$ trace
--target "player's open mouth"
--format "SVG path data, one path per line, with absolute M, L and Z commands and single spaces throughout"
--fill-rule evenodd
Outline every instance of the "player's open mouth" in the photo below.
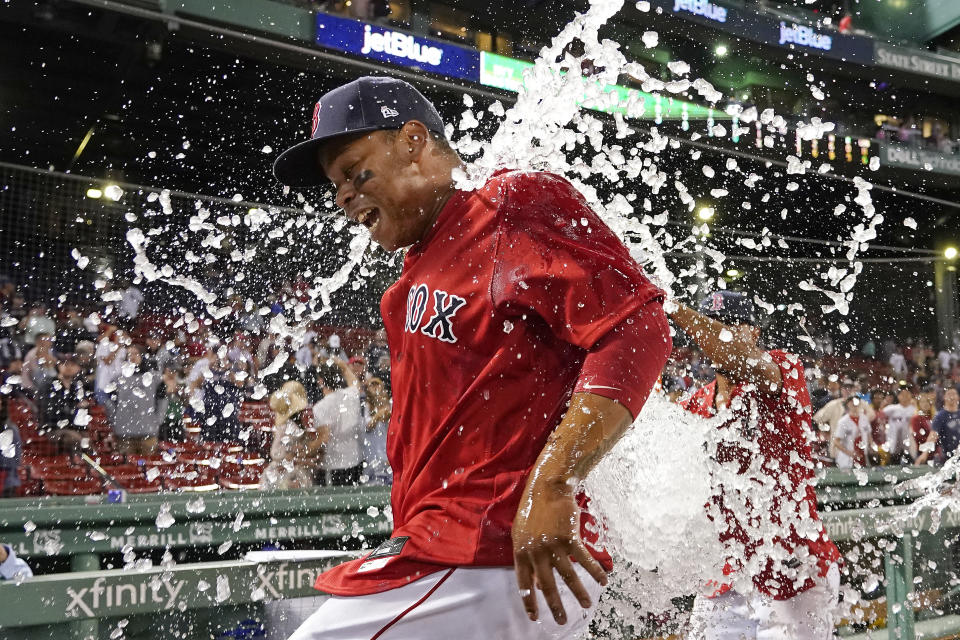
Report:
M 374 207 L 360 212 L 356 220 L 372 232 L 376 227 L 380 220 L 380 214 L 379 209 Z

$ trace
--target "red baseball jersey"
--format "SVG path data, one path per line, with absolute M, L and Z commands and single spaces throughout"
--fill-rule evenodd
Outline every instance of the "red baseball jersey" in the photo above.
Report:
M 425 237 L 408 250 L 399 280 L 387 290 L 380 304 L 391 353 L 393 410 L 387 438 L 388 457 L 394 473 L 391 502 L 395 528 L 391 539 L 366 556 L 330 570 L 318 578 L 316 588 L 336 595 L 359 595 L 385 591 L 450 566 L 513 566 L 511 527 L 528 476 L 547 439 L 563 417 L 588 350 L 617 325 L 663 294 L 648 279 L 615 234 L 598 218 L 571 184 L 556 175 L 534 172 L 505 172 L 495 175 L 480 190 L 454 193 Z M 610 569 L 609 555 L 595 547 L 599 529 L 584 510 L 580 528 L 588 549 Z
M 828 538 L 819 518 L 813 481 L 814 467 L 808 436 L 811 426 L 812 411 L 802 363 L 797 356 L 773 349 L 769 354 L 780 368 L 783 382 L 781 392 L 775 395 L 758 392 L 753 385 L 737 384 L 731 388 L 729 406 L 733 416 L 721 429 L 739 428 L 743 440 L 755 443 L 755 453 L 746 447 L 726 440 L 717 444 L 717 461 L 722 464 L 738 465 L 741 476 L 751 471 L 751 460 L 758 453 L 763 457 L 758 472 L 766 477 L 755 480 L 759 485 L 773 490 L 770 515 L 762 520 L 761 526 L 781 525 L 780 512 L 805 513 L 809 526 L 798 532 L 792 518 L 784 534 L 770 541 L 790 560 L 769 558 L 752 580 L 758 590 L 778 600 L 784 600 L 815 586 L 809 571 L 802 571 L 800 565 L 804 557 L 815 558 L 817 573 L 822 578 L 831 565 L 840 559 L 839 549 Z M 751 559 L 762 542 L 726 503 L 740 504 L 739 510 L 747 512 L 751 520 L 758 520 L 751 512 L 750 496 L 738 488 L 719 485 L 708 510 L 721 516 L 728 528 L 720 535 L 720 540 L 739 556 L 728 561 L 725 572 L 728 576 L 743 562 Z M 713 416 L 716 381 L 700 389 L 681 405 L 690 411 L 706 417 Z M 714 595 L 728 591 L 731 585 L 722 585 Z

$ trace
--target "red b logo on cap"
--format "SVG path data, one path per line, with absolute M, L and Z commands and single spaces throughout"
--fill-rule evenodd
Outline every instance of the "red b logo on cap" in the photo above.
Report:
M 312 121 L 311 138 L 315 135 L 319 122 L 319 114 L 321 103 L 318 101 L 315 106 L 312 117 Z

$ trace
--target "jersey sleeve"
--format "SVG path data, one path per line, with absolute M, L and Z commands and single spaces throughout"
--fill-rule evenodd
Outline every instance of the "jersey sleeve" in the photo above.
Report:
M 787 409 L 809 413 L 812 411 L 811 403 L 804 373 L 804 368 L 802 362 L 798 356 L 778 350 L 768 352 L 773 361 L 781 369 L 782 388 L 779 398 L 782 403 L 786 403 Z
M 650 302 L 601 338 L 586 355 L 574 391 L 596 394 L 616 401 L 627 409 L 635 419 L 654 387 L 668 357 L 672 346 L 667 320 L 660 303 Z
M 513 172 L 502 182 L 491 292 L 494 306 L 521 314 L 532 312 L 544 320 L 556 337 L 588 350 L 603 336 L 652 299 L 662 299 L 663 293 L 650 282 L 619 239 L 587 205 L 583 198 L 569 182 L 553 174 Z

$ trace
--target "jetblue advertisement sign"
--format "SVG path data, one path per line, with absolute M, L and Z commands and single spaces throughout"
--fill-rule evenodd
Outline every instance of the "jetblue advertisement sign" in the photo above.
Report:
M 722 23 L 726 22 L 727 18 L 727 9 L 712 3 L 706 0 L 674 0 L 673 12 L 684 12 L 703 17 L 707 19 Z
M 781 21 L 780 26 L 779 44 L 793 44 L 804 47 L 808 47 L 827 51 L 831 50 L 833 42 L 831 36 L 822 34 L 811 28 L 806 26 L 794 24 L 788 24 Z
M 651 4 L 677 16 L 754 42 L 792 49 L 797 52 L 822 55 L 833 59 L 846 60 L 867 64 L 873 64 L 873 41 L 868 38 L 846 34 L 783 20 L 760 11 L 744 9 L 726 5 L 724 0 L 648 0 Z
M 479 83 L 480 54 L 477 50 L 418 36 L 380 26 L 321 13 L 316 13 L 316 45 L 404 67 L 412 68 Z

